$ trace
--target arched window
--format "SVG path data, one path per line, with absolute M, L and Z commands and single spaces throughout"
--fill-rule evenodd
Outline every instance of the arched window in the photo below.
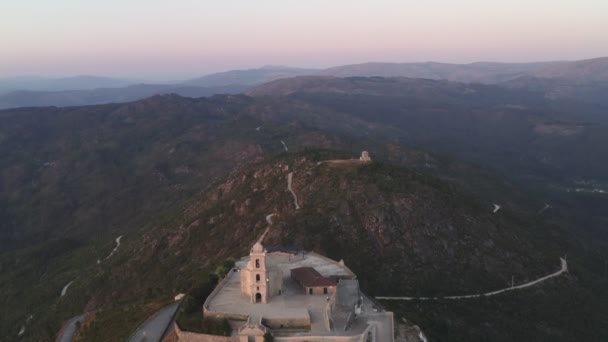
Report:
M 255 266 L 256 268 L 260 268 L 260 264 L 259 259 L 256 259 Z
M 256 282 L 259 282 L 260 280 L 260 275 L 258 274 L 256 274 Z

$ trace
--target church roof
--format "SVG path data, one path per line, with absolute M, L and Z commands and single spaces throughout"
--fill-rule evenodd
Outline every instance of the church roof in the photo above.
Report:
M 321 287 L 336 286 L 337 283 L 333 280 L 329 278 L 323 276 L 317 271 L 311 267 L 299 267 L 291 270 L 291 274 L 294 276 L 295 280 L 299 283 L 304 287 Z

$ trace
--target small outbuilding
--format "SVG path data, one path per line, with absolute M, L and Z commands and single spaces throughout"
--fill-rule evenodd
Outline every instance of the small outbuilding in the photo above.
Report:
M 312 267 L 302 267 L 291 269 L 291 278 L 303 288 L 307 294 L 311 295 L 318 294 L 334 294 L 336 291 L 336 281 L 323 276 Z

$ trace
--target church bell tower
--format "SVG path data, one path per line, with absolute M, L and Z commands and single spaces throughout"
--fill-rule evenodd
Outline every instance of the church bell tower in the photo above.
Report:
M 266 253 L 261 243 L 255 243 L 250 252 L 250 259 L 246 266 L 242 271 L 241 276 L 241 292 L 246 296 L 250 298 L 252 303 L 267 303 L 269 293 L 268 289 L 270 278 L 267 268 L 266 257 Z

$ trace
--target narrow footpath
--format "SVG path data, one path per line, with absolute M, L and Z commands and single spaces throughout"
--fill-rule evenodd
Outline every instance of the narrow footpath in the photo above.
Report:
M 106 258 L 107 259 L 111 257 L 118 249 L 120 247 L 121 241 L 121 240 L 123 236 L 121 235 L 115 239 L 116 245 L 115 247 Z
M 294 199 L 294 203 L 295 207 L 296 210 L 300 209 L 300 206 L 298 204 L 297 196 L 295 192 L 294 192 L 292 188 L 292 184 L 293 172 L 290 172 L 288 175 L 288 184 L 287 188 L 291 193 Z
M 273 213 L 266 216 L 266 220 L 268 224 L 268 225 L 264 231 L 261 235 L 257 240 L 258 243 L 262 243 L 263 241 L 263 240 L 270 229 L 273 222 L 272 221 L 272 217 L 276 215 L 277 214 Z

